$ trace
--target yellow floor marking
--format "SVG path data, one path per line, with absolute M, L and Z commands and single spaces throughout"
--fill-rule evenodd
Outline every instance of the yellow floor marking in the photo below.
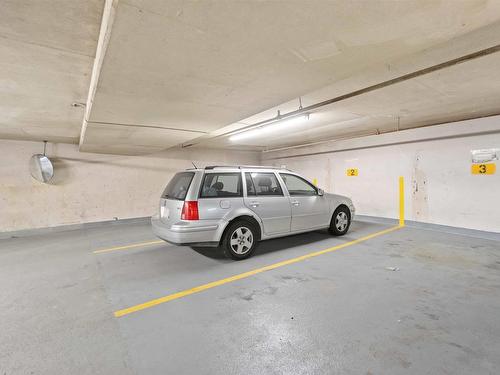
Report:
M 225 284 L 242 279 L 267 271 L 302 261 L 314 257 L 335 251 L 349 246 L 354 245 L 373 238 L 396 230 L 402 228 L 401 226 L 396 226 L 366 236 L 355 240 L 322 250 L 303 255 L 298 257 L 276 263 L 239 274 L 226 278 L 198 286 L 159 298 L 120 310 L 114 312 L 114 317 L 120 317 L 152 307 L 167 302 L 196 293 Z
M 119 250 L 123 250 L 138 247 L 152 245 L 161 243 L 165 243 L 164 242 L 163 240 L 157 240 L 153 241 L 147 242 L 133 244 L 103 249 L 93 251 L 94 254 L 96 254 L 114 251 Z

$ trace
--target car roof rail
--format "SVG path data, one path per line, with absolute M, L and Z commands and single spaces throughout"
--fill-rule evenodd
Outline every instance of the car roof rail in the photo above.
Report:
M 287 169 L 285 168 L 278 167 L 272 166 L 264 166 L 244 165 L 213 165 L 211 166 L 207 166 L 206 165 L 205 170 L 211 170 L 219 168 L 236 168 L 240 169 L 244 168 L 259 169 Z

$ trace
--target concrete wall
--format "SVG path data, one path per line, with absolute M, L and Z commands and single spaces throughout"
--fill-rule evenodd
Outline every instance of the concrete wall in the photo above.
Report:
M 191 159 L 199 166 L 216 163 L 229 164 L 239 163 L 252 164 L 259 164 L 259 154 L 250 152 L 234 152 L 214 150 L 190 149 L 166 151 L 146 156 L 123 156 L 80 153 L 76 145 L 66 144 L 48 144 L 47 155 L 54 161 L 55 175 L 51 184 L 43 184 L 35 180 L 30 176 L 28 164 L 30 156 L 43 150 L 43 143 L 0 140 L 1 161 L 0 166 L 0 232 L 45 227 L 128 218 L 150 216 L 156 209 L 159 197 L 164 187 L 174 173 L 180 169 L 191 167 Z
M 324 143 L 312 146 L 264 153 L 262 164 L 284 165 L 312 179 L 316 178 L 320 187 L 332 192 L 351 196 L 360 214 L 392 218 L 396 218 L 398 213 L 398 176 L 404 176 L 406 184 L 406 219 L 423 222 L 496 232 L 500 232 L 500 169 L 493 175 L 471 175 L 471 149 L 500 148 L 500 116 L 491 117 L 448 124 L 350 140 Z M 359 177 L 347 177 L 346 168 L 359 168 Z
M 319 185 L 328 191 L 351 196 L 360 214 L 392 218 L 397 218 L 397 178 L 401 175 L 406 178 L 406 218 L 410 220 L 482 230 L 500 232 L 500 167 L 495 175 L 470 175 L 471 149 L 500 148 L 500 116 L 492 117 L 351 140 L 324 143 L 311 146 L 264 153 L 262 157 L 262 164 L 284 165 L 312 179 L 316 178 Z M 41 184 L 30 177 L 28 163 L 32 154 L 40 153 L 43 147 L 42 143 L 0 140 L 1 161 L 0 170 L 0 232 L 62 225 L 147 216 L 154 212 L 161 191 L 175 171 L 191 166 L 191 159 L 199 166 L 215 163 L 232 164 L 237 163 L 260 164 L 259 155 L 255 153 L 197 149 L 171 150 L 145 156 L 123 156 L 80 153 L 75 145 L 63 144 L 49 144 L 47 152 L 55 164 L 55 178 L 50 185 Z M 359 168 L 359 177 L 346 177 L 346 168 Z

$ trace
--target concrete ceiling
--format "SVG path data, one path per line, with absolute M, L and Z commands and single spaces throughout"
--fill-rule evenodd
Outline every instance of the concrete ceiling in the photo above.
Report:
M 96 50 L 104 0 L 69 1 L 65 0 L 37 1 L 29 0 L 2 0 L 0 6 L 0 138 L 27 140 L 47 140 L 55 142 L 78 143 L 84 110 L 79 107 L 72 107 L 72 103 L 86 102 L 94 56 Z
M 279 109 L 283 113 L 298 109 L 299 100 L 293 100 L 221 129 L 211 134 L 189 142 L 190 144 L 239 149 L 271 149 L 328 140 L 342 139 L 375 134 L 493 115 L 500 113 L 500 87 L 494 78 L 500 66 L 500 53 L 496 52 L 389 86 L 335 103 L 310 112 L 310 119 L 298 125 L 278 127 L 272 126 L 278 130 L 247 139 L 232 141 L 227 137 L 239 128 L 273 118 Z M 499 44 L 500 22 L 468 34 L 449 43 L 444 43 L 387 64 L 376 64 L 362 73 L 355 75 L 331 85 L 302 96 L 302 105 L 306 106 L 397 77 L 487 48 L 495 43 Z
M 273 136 L 231 143 L 225 133 L 273 116 L 279 108 L 283 112 L 297 108 L 299 95 L 306 105 L 462 56 L 500 43 L 500 1 L 407 1 L 403 2 L 303 1 L 270 2 L 122 0 L 72 2 L 54 2 L 4 1 L 6 12 L 0 13 L 0 56 L 1 102 L 0 138 L 49 140 L 76 143 L 83 123 L 79 146 L 82 151 L 131 154 L 147 153 L 185 143 L 198 146 L 258 149 L 287 146 L 316 140 L 394 130 L 399 125 L 400 129 L 451 120 L 481 116 L 500 112 L 500 91 L 494 80 L 500 63 L 499 54 L 493 54 L 331 105 L 313 113 L 307 124 Z M 70 107 L 72 102 L 87 102 L 87 109 Z M 103 17 L 99 45 L 97 41 L 102 13 Z

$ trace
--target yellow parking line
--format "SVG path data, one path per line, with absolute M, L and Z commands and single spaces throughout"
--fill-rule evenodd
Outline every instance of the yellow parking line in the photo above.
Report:
M 156 240 L 154 241 L 146 242 L 133 244 L 129 245 L 115 247 L 97 250 L 92 252 L 95 254 L 103 253 L 108 252 L 119 250 L 123 250 L 132 248 L 145 246 L 157 244 L 165 242 L 161 240 Z
M 152 307 L 167 302 L 196 293 L 238 280 L 242 279 L 267 271 L 302 261 L 314 257 L 335 251 L 349 246 L 354 245 L 373 238 L 396 230 L 403 227 L 401 226 L 396 226 L 363 237 L 355 240 L 322 250 L 303 255 L 298 257 L 272 264 L 246 272 L 198 286 L 159 298 L 143 303 L 123 309 L 114 312 L 114 317 L 120 317 Z

